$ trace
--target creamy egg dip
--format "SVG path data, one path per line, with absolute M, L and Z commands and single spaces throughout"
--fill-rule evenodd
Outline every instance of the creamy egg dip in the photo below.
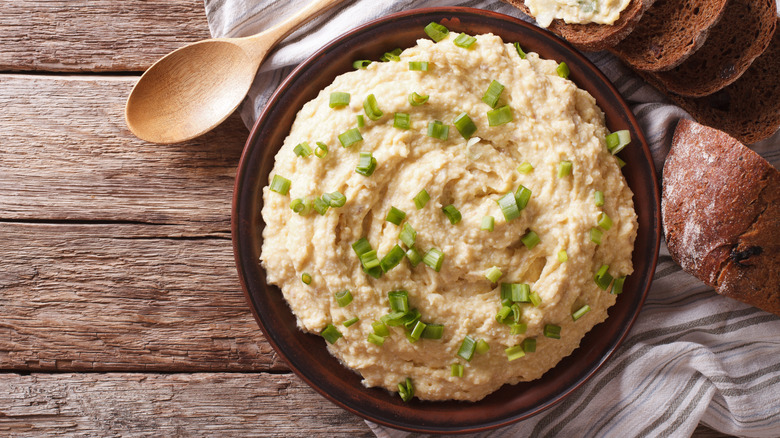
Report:
M 617 21 L 621 13 L 629 4 L 631 0 L 524 0 L 525 4 L 540 26 L 545 28 L 549 26 L 553 19 L 560 19 L 568 23 L 586 24 L 593 23 L 610 25 Z
M 261 260 L 269 283 L 278 285 L 303 331 L 324 336 L 331 354 L 362 376 L 364 385 L 397 391 L 405 401 L 414 396 L 426 400 L 479 400 L 503 385 L 537 379 L 577 348 L 586 332 L 607 318 L 607 309 L 614 304 L 627 275 L 633 272 L 631 256 L 638 226 L 631 193 L 619 169 L 619 159 L 612 154 L 626 144 L 625 132 L 610 134 L 594 98 L 569 80 L 566 66 L 523 51 L 493 35 L 456 35 L 434 22 L 425 29 L 437 41 L 419 40 L 416 46 L 384 55 L 385 62 L 356 62 L 357 70 L 341 75 L 302 108 L 279 152 L 263 194 L 264 231 Z

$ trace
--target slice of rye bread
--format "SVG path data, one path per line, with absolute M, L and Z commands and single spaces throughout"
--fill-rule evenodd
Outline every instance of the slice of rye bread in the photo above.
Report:
M 647 9 L 653 4 L 655 0 L 631 0 L 628 6 L 621 12 L 618 20 L 611 25 L 593 23 L 583 24 L 568 24 L 559 19 L 554 19 L 547 29 L 563 38 L 580 50 L 585 51 L 597 51 L 606 49 L 613 46 L 629 35 L 638 23 Z M 529 16 L 533 16 L 522 0 L 502 0 L 520 9 Z
M 780 172 L 754 152 L 723 132 L 683 119 L 678 124 L 663 170 L 662 215 L 666 241 L 672 258 L 685 270 L 714 288 L 718 293 L 747 303 L 780 316 Z
M 700 48 L 706 40 L 712 28 L 716 25 L 723 15 L 729 0 L 658 0 L 645 13 L 641 21 L 630 35 L 610 50 L 633 69 L 645 71 L 662 71 L 676 67 Z
M 752 62 L 766 50 L 770 43 L 776 30 L 777 20 L 775 0 L 729 0 L 724 16 L 712 30 L 705 44 L 680 65 L 668 71 L 654 73 L 657 80 L 670 92 L 684 96 L 700 97 L 711 94 L 734 82 L 748 69 Z
M 765 52 L 755 60 L 744 74 L 734 83 L 711 95 L 698 98 L 689 98 L 667 93 L 670 98 L 700 122 L 709 126 L 717 127 L 746 144 L 751 144 L 767 138 L 780 129 L 780 64 L 780 31 L 776 31 L 771 43 Z M 776 19 L 780 27 L 780 16 Z

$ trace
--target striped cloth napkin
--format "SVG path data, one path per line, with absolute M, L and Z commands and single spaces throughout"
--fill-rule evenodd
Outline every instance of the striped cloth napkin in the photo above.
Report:
M 482 437 L 555 437 L 689 436 L 699 423 L 726 434 L 755 437 L 780 437 L 780 318 L 757 309 L 718 295 L 709 287 L 680 269 L 671 259 L 666 247 L 662 246 L 652 288 L 638 319 L 624 342 L 609 361 L 586 383 L 560 403 L 531 418 L 500 429 L 475 435 Z M 263 64 L 241 109 L 241 114 L 247 126 L 251 127 L 274 90 L 293 68 L 326 43 L 348 30 L 373 19 L 395 12 L 424 7 L 445 6 L 466 6 L 485 9 L 532 21 L 518 10 L 500 1 L 416 0 L 349 0 L 291 34 Z M 631 107 L 648 139 L 657 169 L 661 169 L 678 119 L 689 115 L 642 81 L 606 51 L 587 55 L 615 85 Z M 246 36 L 263 30 L 303 7 L 310 0 L 204 0 L 211 33 L 216 37 Z M 780 163 L 780 137 L 780 132 L 751 147 L 777 167 Z M 410 434 L 367 422 L 378 437 L 402 437 Z

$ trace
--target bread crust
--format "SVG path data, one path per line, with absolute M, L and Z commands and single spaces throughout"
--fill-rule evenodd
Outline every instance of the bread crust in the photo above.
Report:
M 585 51 L 600 51 L 611 47 L 617 44 L 631 33 L 640 21 L 643 15 L 656 0 L 632 0 L 626 8 L 622 11 L 618 20 L 611 25 L 593 23 L 583 24 L 568 24 L 559 19 L 553 20 L 548 29 L 566 40 L 580 50 Z M 520 9 L 529 16 L 533 16 L 523 0 L 502 0 Z
M 780 315 L 780 172 L 754 152 L 726 133 L 683 119 L 676 128 L 671 149 L 663 168 L 662 214 L 665 237 L 672 258 L 685 270 L 714 288 L 718 293 Z

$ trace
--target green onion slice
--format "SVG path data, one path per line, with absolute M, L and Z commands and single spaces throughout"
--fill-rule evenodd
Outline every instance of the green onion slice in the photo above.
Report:
M 290 204 L 290 207 L 294 212 L 299 214 L 304 210 L 305 206 L 305 199 L 301 198 L 297 198 L 293 200 L 292 200 Z
M 388 292 L 388 302 L 390 307 L 393 312 L 400 312 L 407 313 L 410 309 L 408 301 L 408 291 L 404 290 L 397 290 Z
M 475 352 L 478 354 L 483 354 L 488 352 L 490 348 L 489 344 L 483 339 L 479 339 L 476 344 L 475 348 Z
M 417 209 L 418 210 L 424 208 L 427 203 L 430 199 L 430 196 L 425 189 L 422 189 L 413 199 L 414 202 Z
M 499 100 L 501 94 L 505 88 L 502 84 L 493 79 L 488 88 L 483 95 L 482 101 L 488 105 L 492 108 L 495 108 Z M 492 123 L 490 126 L 494 126 Z
M 421 318 L 421 313 L 415 308 L 406 313 L 402 318 L 403 324 L 407 329 L 411 330 Z
M 558 261 L 562 263 L 564 263 L 568 261 L 568 255 L 566 250 L 564 249 L 562 249 L 558 252 L 557 257 Z
M 464 366 L 458 363 L 454 363 L 452 364 L 451 365 L 451 376 L 454 377 L 461 377 L 463 376 Z
M 603 192 L 601 191 L 595 191 L 594 194 L 594 202 L 596 206 L 603 206 L 605 201 L 605 197 Z
M 378 104 L 376 98 L 374 94 L 369 94 L 366 98 L 363 103 L 363 107 L 366 115 L 373 121 L 377 120 L 383 116 L 383 112 L 379 109 Z
M 476 348 L 476 342 L 474 339 L 467 335 L 464 339 L 456 355 L 467 361 L 471 361 L 475 352 Z
M 414 388 L 411 379 L 407 377 L 404 382 L 398 384 L 399 394 L 403 401 L 407 402 L 413 398 L 414 394 Z
M 385 62 L 389 61 L 393 61 L 395 62 L 400 61 L 400 57 L 399 55 L 401 54 L 402 50 L 401 48 L 397 48 L 389 52 L 384 53 L 380 58 L 380 61 Z
M 620 130 L 615 132 L 608 134 L 605 139 L 608 150 L 614 155 L 618 153 L 629 144 L 630 144 L 631 140 L 630 132 L 627 130 Z
M 312 154 L 312 150 L 308 143 L 307 142 L 303 142 L 295 146 L 293 151 L 297 156 L 305 158 L 306 157 L 310 156 Z
M 353 301 L 353 296 L 349 290 L 345 289 L 334 294 L 339 307 L 345 307 Z
M 380 321 L 374 321 L 372 324 L 373 333 L 377 335 L 378 336 L 384 337 L 389 336 L 390 332 L 387 326 L 384 322 Z
M 291 181 L 279 175 L 274 175 L 271 183 L 269 187 L 269 190 L 273 191 L 282 195 L 287 195 L 289 191 L 291 185 Z
M 406 255 L 412 265 L 412 267 L 416 267 L 421 261 L 422 263 L 422 257 L 416 249 L 412 247 L 413 248 L 409 248 L 406 252 Z
M 342 323 L 343 326 L 345 327 L 349 327 L 352 325 L 353 325 L 359 321 L 359 317 L 354 317 L 352 318 L 347 320 Z
M 571 174 L 572 172 L 572 167 L 573 165 L 571 161 L 568 161 L 564 160 L 559 163 L 558 172 L 557 176 L 559 177 L 557 178 L 562 178 Z
M 590 229 L 590 240 L 597 245 L 601 245 L 603 233 L 601 229 L 595 227 Z
M 313 200 L 313 207 L 315 211 L 316 211 L 321 215 L 325 215 L 328 210 L 330 206 L 329 202 L 328 202 L 321 197 L 318 197 Z
M 420 95 L 416 92 L 414 92 L 408 95 L 408 102 L 413 106 L 418 106 L 422 105 L 428 101 L 429 97 L 429 95 Z
M 357 142 L 363 140 L 362 136 L 357 128 L 351 128 L 338 136 L 338 138 L 343 147 L 348 147 Z
M 532 291 L 530 297 L 531 302 L 534 307 L 538 307 L 541 303 L 542 301 L 540 296 L 537 291 Z
M 328 324 L 325 329 L 322 330 L 321 335 L 328 343 L 333 344 L 342 336 L 341 332 L 332 324 Z
M 540 243 L 540 239 L 537 233 L 531 230 L 529 230 L 525 235 L 520 238 L 522 242 L 529 250 L 533 248 Z
M 609 266 L 605 264 L 600 267 L 600 268 L 594 276 L 594 280 L 600 289 L 607 290 L 612 282 L 613 278 L 608 272 Z
M 392 223 L 399 226 L 406 216 L 406 213 L 399 209 L 393 206 L 392 205 L 386 216 L 385 220 Z
M 372 247 L 368 241 L 367 238 L 363 237 L 357 241 L 352 244 L 352 247 L 357 256 L 360 257 L 367 252 L 371 251 Z
M 363 254 L 360 258 L 362 264 L 364 269 L 368 270 L 380 266 L 380 262 L 377 256 L 377 250 L 372 250 Z
M 519 335 L 524 334 L 527 330 L 527 325 L 523 323 L 515 323 L 510 325 L 510 334 L 513 335 Z
M 604 230 L 608 230 L 612 227 L 613 223 L 612 221 L 606 213 L 603 212 L 599 214 L 597 223 L 599 227 L 603 228 Z
M 523 348 L 522 344 L 507 348 L 505 351 L 508 361 L 512 361 L 521 358 L 525 356 L 525 352 Z
M 477 127 L 467 113 L 463 112 L 458 116 L 454 119 L 453 124 L 464 139 L 468 139 L 477 131 Z
M 442 208 L 442 210 L 452 225 L 459 223 L 463 219 L 461 214 L 454 205 L 450 204 Z
M 485 274 L 485 277 L 492 283 L 497 283 L 497 282 L 503 274 L 499 268 L 495 266 L 493 266 L 487 270 Z
M 568 66 L 565 62 L 561 62 L 557 67 L 556 70 L 557 74 L 561 77 L 565 79 L 569 77 L 570 71 L 569 67 Z
M 511 107 L 509 105 L 505 105 L 496 109 L 491 110 L 487 112 L 488 121 L 490 126 L 497 126 L 505 124 L 513 120 L 513 115 Z
M 522 49 L 519 43 L 515 41 L 514 46 L 518 54 L 520 57 L 520 58 L 524 59 L 526 58 L 526 54 Z
M 518 207 L 516 198 L 514 194 L 510 192 L 502 197 L 497 201 L 500 208 L 507 222 L 517 218 L 520 216 L 520 210 Z
M 527 353 L 535 352 L 536 350 L 536 339 L 534 338 L 525 338 L 522 343 L 523 351 Z
M 512 284 L 511 293 L 511 300 L 515 302 L 524 303 L 530 302 L 530 296 L 531 290 L 529 285 L 524 283 L 520 284 L 514 283 L 516 284 Z
M 382 347 L 385 340 L 385 337 L 380 336 L 374 333 L 369 333 L 367 337 L 367 341 L 372 343 L 378 346 Z
M 626 276 L 620 276 L 622 277 L 615 278 L 614 281 L 611 291 L 612 294 L 618 295 L 622 293 L 625 280 L 626 280 Z
M 358 69 L 364 69 L 373 62 L 370 60 L 357 60 L 353 62 L 353 68 Z
M 346 198 L 343 194 L 338 191 L 335 191 L 331 193 L 326 193 L 322 195 L 323 201 L 327 202 L 330 207 L 338 208 L 344 206 L 346 202 Z
M 527 205 L 530 199 L 532 194 L 531 190 L 527 188 L 522 185 L 520 185 L 515 193 L 515 198 L 518 210 L 523 210 Z
M 547 324 L 544 327 L 543 332 L 544 336 L 550 338 L 556 339 L 560 339 L 560 337 L 561 327 L 557 325 Z
M 432 121 L 428 124 L 427 136 L 435 138 L 442 140 L 447 140 L 448 136 L 449 126 L 444 124 L 440 121 L 436 120 Z
M 582 317 L 584 315 L 591 310 L 590 306 L 586 304 L 576 311 L 571 315 L 573 320 L 575 321 Z
M 321 142 L 316 142 L 317 147 L 315 148 L 314 153 L 318 158 L 323 158 L 327 155 L 328 151 L 328 146 Z
M 305 272 L 303 273 L 302 274 L 301 279 L 303 283 L 308 285 L 311 284 L 312 280 L 312 276 L 309 273 Z
M 422 338 L 431 339 L 441 339 L 443 335 L 444 325 L 440 324 L 429 323 L 425 328 L 422 334 Z
M 510 306 L 502 306 L 496 316 L 496 320 L 500 323 L 506 323 L 507 319 L 509 319 L 512 313 L 512 310 Z
M 436 248 L 432 248 L 423 256 L 423 262 L 428 266 L 433 269 L 437 272 L 439 272 L 442 266 L 444 258 L 444 253 Z
M 432 39 L 436 42 L 438 42 L 446 38 L 449 34 L 449 30 L 444 26 L 438 23 L 434 22 L 430 22 L 424 29 L 425 33 Z
M 626 162 L 619 157 L 617 156 L 615 156 L 616 160 L 618 164 L 619 168 L 623 168 L 626 164 Z
M 405 252 L 400 246 L 396 244 L 382 259 L 380 262 L 380 266 L 384 272 L 387 272 L 395 267 L 400 263 L 404 256 Z
M 417 321 L 409 334 L 409 337 L 414 340 L 419 340 L 427 326 L 427 324 L 421 321 Z
M 411 128 L 410 121 L 410 115 L 406 113 L 394 113 L 394 121 L 393 126 L 398 129 L 407 130 Z
M 365 119 L 364 115 L 360 114 L 359 114 L 357 115 L 356 116 L 356 121 L 358 128 L 363 128 L 365 125 Z
M 520 165 L 519 165 L 517 169 L 520 173 L 524 174 L 528 174 L 532 172 L 533 172 L 534 168 L 529 162 L 525 161 Z
M 345 106 L 350 103 L 350 94 L 345 92 L 332 92 L 330 96 L 329 104 L 330 108 L 336 108 Z
M 468 35 L 464 33 L 460 33 L 453 41 L 456 46 L 466 49 L 470 49 L 472 45 L 476 42 L 476 38 Z
M 399 234 L 399 238 L 408 248 L 412 248 L 416 240 L 416 236 L 417 234 L 413 227 L 407 221 Z
M 481 230 L 490 231 L 494 231 L 494 217 L 489 215 L 483 217 L 481 223 Z
M 373 156 L 371 152 L 360 152 L 358 164 L 356 168 L 356 173 L 366 176 L 372 175 L 377 165 L 377 161 Z
M 409 61 L 408 66 L 408 70 L 411 71 L 428 71 L 429 67 L 429 62 L 425 61 Z

